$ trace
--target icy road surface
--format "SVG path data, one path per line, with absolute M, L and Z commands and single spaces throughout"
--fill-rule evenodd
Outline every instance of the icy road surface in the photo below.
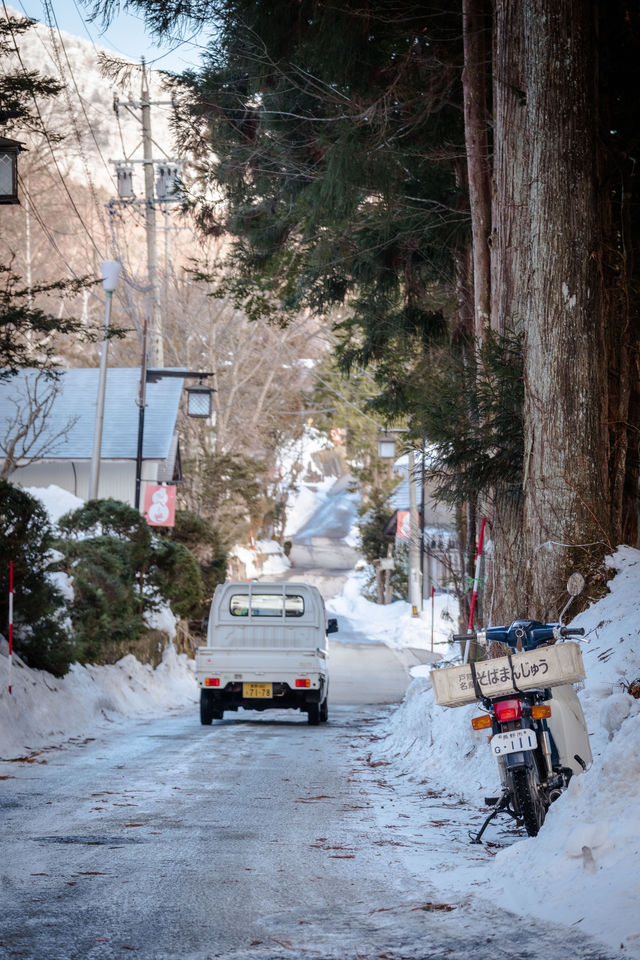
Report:
M 517 918 L 473 898 L 472 888 L 442 895 L 440 880 L 450 861 L 492 855 L 491 848 L 468 846 L 466 832 L 481 816 L 424 785 L 385 780 L 385 765 L 370 758 L 378 721 L 388 706 L 331 706 L 329 724 L 311 728 L 300 714 L 285 712 L 233 714 L 209 727 L 200 727 L 195 709 L 159 720 L 114 725 L 96 739 L 45 752 L 26 762 L 0 763 L 2 909 L 0 923 L 0 956 L 42 960 L 110 960 L 132 956 L 144 960 L 251 960 L 314 958 L 353 960 L 429 958 L 578 958 L 604 960 L 610 955 L 576 931 Z

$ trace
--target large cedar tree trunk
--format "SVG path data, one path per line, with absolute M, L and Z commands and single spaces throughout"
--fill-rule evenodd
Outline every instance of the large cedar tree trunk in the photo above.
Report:
M 490 324 L 490 253 L 489 240 L 491 228 L 491 176 L 489 150 L 489 135 L 487 91 L 489 66 L 486 36 L 487 28 L 485 0 L 462 0 L 463 14 L 464 67 L 462 77 L 465 137 L 473 245 L 474 326 L 477 344 L 480 348 L 486 331 Z
M 494 0 L 493 47 L 493 98 L 494 119 L 492 232 L 491 239 L 491 326 L 499 334 L 522 333 L 525 307 L 527 302 L 530 259 L 528 146 L 530 137 L 527 126 L 524 36 L 525 0 Z M 522 612 L 519 607 L 524 590 L 524 545 L 522 536 L 523 506 L 520 475 L 505 479 L 503 484 L 493 492 L 493 509 L 489 516 L 493 550 L 486 608 L 491 623 L 507 623 Z
M 524 545 L 527 558 L 527 609 L 521 612 L 543 618 L 556 616 L 563 597 L 563 581 L 571 567 L 582 567 L 602 556 L 610 545 L 606 423 L 606 373 L 603 369 L 604 348 L 600 280 L 599 225 L 596 189 L 596 60 L 593 6 L 584 0 L 524 0 L 526 128 L 528 150 L 530 257 L 527 298 L 523 310 L 525 345 Z
M 492 327 L 500 333 L 512 331 L 524 334 L 524 474 L 504 491 L 497 491 L 493 521 L 494 559 L 492 622 L 504 621 L 516 614 L 545 618 L 557 615 L 566 574 L 573 566 L 585 569 L 611 546 L 607 432 L 607 393 L 601 271 L 601 225 L 597 194 L 597 82 L 594 3 L 575 0 L 494 0 L 494 190 L 491 256 Z M 522 479 L 522 496 L 516 488 Z

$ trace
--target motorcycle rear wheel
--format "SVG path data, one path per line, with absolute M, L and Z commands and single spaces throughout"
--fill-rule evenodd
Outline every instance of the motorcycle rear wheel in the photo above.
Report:
M 546 816 L 547 807 L 542 796 L 539 784 L 537 771 L 533 768 L 524 768 L 513 770 L 511 774 L 517 809 L 524 822 L 525 828 L 529 836 L 537 836 Z

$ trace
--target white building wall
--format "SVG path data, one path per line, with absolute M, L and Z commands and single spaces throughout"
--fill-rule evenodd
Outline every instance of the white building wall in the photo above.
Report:
M 89 495 L 90 461 L 38 461 L 18 468 L 8 478 L 11 482 L 23 487 L 46 487 L 53 484 L 72 493 L 82 499 L 87 500 Z M 102 461 L 100 468 L 98 494 L 99 499 L 115 499 L 133 506 L 135 498 L 135 481 L 136 465 L 134 461 Z M 156 483 L 159 461 L 143 461 L 140 507 L 143 508 L 146 482 Z

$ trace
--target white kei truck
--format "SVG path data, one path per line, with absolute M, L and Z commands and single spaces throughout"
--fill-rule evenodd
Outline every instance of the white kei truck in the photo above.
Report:
M 213 719 L 222 719 L 224 711 L 237 711 L 239 707 L 256 710 L 291 708 L 307 713 L 309 724 L 316 725 L 328 719 L 328 634 L 338 631 L 337 619 L 327 619 L 323 598 L 317 588 L 305 582 L 229 582 L 219 585 L 214 592 L 209 616 L 206 646 L 198 648 L 196 655 L 196 675 L 200 690 L 200 717 L 202 725 L 210 725 Z

